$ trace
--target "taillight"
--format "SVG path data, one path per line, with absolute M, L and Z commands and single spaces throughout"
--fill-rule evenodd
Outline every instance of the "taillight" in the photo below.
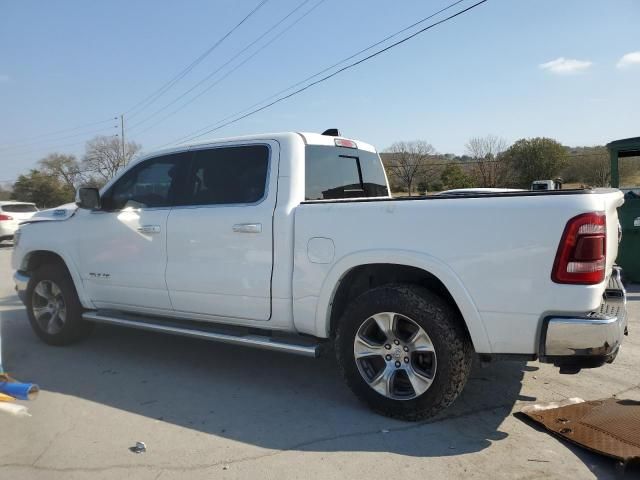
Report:
M 357 149 L 357 145 L 355 141 L 346 139 L 339 138 L 335 138 L 334 142 L 336 146 L 348 148 Z
M 4 221 L 13 220 L 13 217 L 10 216 L 5 214 L 0 214 L 0 221 Z
M 593 212 L 580 215 L 570 219 L 565 228 L 556 256 L 551 276 L 553 282 L 566 284 L 598 284 L 604 280 L 606 267 L 606 217 L 604 213 L 598 212 Z

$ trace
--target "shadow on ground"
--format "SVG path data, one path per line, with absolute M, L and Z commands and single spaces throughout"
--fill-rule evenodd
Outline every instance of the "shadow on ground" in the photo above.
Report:
M 379 449 L 380 443 L 367 445 L 369 432 L 418 429 L 420 425 L 391 420 L 372 413 L 359 403 L 344 384 L 333 359 L 314 359 L 108 326 L 97 326 L 93 335 L 82 343 L 66 348 L 51 347 L 43 344 L 32 333 L 23 308 L 12 308 L 14 298 L 4 299 L 9 310 L 1 312 L 4 363 L 18 379 L 38 382 L 42 389 L 69 395 L 200 431 L 271 449 L 340 450 L 354 449 L 369 451 Z M 515 362 L 476 370 L 462 396 L 443 418 L 462 417 L 481 411 L 482 421 L 460 422 L 453 428 L 438 428 L 439 442 L 425 441 L 403 442 L 402 447 L 385 441 L 385 449 L 399 454 L 415 456 L 443 456 L 481 450 L 505 436 L 498 428 L 519 396 L 524 362 Z M 363 436 L 359 442 L 344 441 L 350 434 Z
M 357 401 L 344 384 L 332 359 L 314 359 L 100 325 L 88 340 L 68 348 L 49 347 L 37 340 L 29 327 L 25 312 L 14 295 L 1 300 L 6 311 L 0 312 L 5 366 L 16 366 L 10 371 L 21 380 L 36 381 L 45 390 L 69 395 L 187 428 L 270 449 L 317 451 L 382 451 L 411 456 L 448 456 L 480 451 L 508 435 L 499 430 L 517 400 L 537 400 L 519 395 L 524 372 L 538 367 L 529 367 L 523 362 L 500 362 L 484 368 L 476 367 L 464 392 L 452 408 L 426 428 L 421 424 L 399 422 L 373 414 Z M 611 476 L 614 463 L 572 445 L 573 452 L 588 465 L 598 464 Z M 380 436 L 368 434 L 387 430 L 404 432 L 402 443 L 389 434 L 382 442 Z

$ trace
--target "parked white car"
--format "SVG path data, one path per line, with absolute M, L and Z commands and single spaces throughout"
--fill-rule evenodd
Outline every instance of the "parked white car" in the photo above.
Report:
M 512 356 L 554 363 L 565 373 L 614 361 L 626 330 L 625 294 L 614 266 L 618 245 L 616 208 L 624 201 L 619 190 L 576 190 L 391 198 L 384 169 L 375 148 L 361 141 L 310 133 L 279 133 L 225 139 L 161 151 L 140 159 L 101 190 L 79 189 L 76 212 L 62 215 L 60 220 L 24 224 L 13 254 L 16 287 L 26 306 L 34 332 L 48 344 L 65 345 L 87 336 L 94 321 L 312 356 L 335 350 L 343 376 L 355 394 L 378 412 L 407 420 L 432 416 L 453 402 L 465 386 L 475 354 L 484 360 Z
M 38 210 L 34 203 L 14 201 L 0 201 L 0 241 L 8 240 L 12 240 L 20 222 L 30 219 Z

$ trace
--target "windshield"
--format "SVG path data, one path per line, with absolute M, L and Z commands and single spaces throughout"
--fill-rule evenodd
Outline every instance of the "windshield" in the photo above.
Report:
M 306 146 L 305 200 L 319 200 L 369 197 L 383 197 L 389 195 L 385 175 L 379 156 L 375 153 L 361 150 L 338 147 L 316 146 Z

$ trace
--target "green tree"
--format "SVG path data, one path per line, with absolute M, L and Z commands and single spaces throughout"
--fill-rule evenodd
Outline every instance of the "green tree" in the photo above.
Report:
M 454 164 L 449 164 L 444 169 L 441 175 L 441 180 L 445 189 L 468 188 L 473 186 L 473 181 L 465 172 L 460 165 Z
M 28 174 L 19 176 L 13 187 L 13 197 L 17 200 L 36 203 L 37 206 L 43 208 L 49 208 L 73 201 L 74 195 L 74 189 L 60 181 L 57 177 L 46 174 L 36 169 L 32 169 Z
M 12 191 L 2 187 L 1 185 L 0 187 L 0 201 L 3 200 L 10 200 L 12 197 Z
M 522 139 L 518 140 L 505 152 L 505 156 L 510 163 L 517 182 L 521 187 L 526 188 L 535 180 L 548 179 L 552 179 L 559 175 L 566 163 L 566 150 L 560 143 L 553 139 L 541 137 Z

